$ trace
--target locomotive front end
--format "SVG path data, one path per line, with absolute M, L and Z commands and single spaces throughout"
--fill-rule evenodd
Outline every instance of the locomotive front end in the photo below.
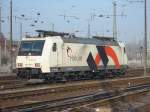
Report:
M 41 73 L 41 61 L 42 53 L 45 41 L 46 40 L 34 40 L 28 39 L 30 40 L 24 40 L 21 42 L 18 54 L 16 61 L 17 76 L 23 78 L 39 77 Z

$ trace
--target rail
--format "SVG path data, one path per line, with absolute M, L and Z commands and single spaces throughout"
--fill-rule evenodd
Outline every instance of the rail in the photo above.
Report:
M 65 108 L 75 107 L 73 106 L 77 105 L 82 104 L 89 102 L 101 100 L 106 100 L 114 98 L 123 96 L 131 94 L 135 94 L 147 91 L 150 91 L 150 83 L 148 84 L 146 84 L 134 86 L 132 88 L 132 86 L 127 88 L 123 90 L 113 91 L 115 90 L 109 91 L 97 92 L 92 94 L 84 95 L 83 96 L 67 98 L 59 100 L 51 101 L 39 102 L 28 105 L 24 105 L 16 107 L 13 107 L 6 109 L 7 111 L 14 108 L 23 108 L 21 109 L 16 109 L 15 112 L 24 112 L 39 111 L 49 109 L 52 111 L 57 110 L 61 110 Z

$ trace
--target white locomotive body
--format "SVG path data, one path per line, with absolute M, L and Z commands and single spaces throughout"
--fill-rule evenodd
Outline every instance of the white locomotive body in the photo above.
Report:
M 81 38 L 73 37 L 71 38 L 63 36 L 45 36 L 47 37 L 26 38 L 22 40 L 16 61 L 17 76 L 22 77 L 29 77 L 52 78 L 56 76 L 60 77 L 61 76 L 65 76 L 69 77 L 71 75 L 69 74 L 77 73 L 81 75 L 81 73 L 86 75 L 94 73 L 95 74 L 101 74 L 105 72 L 111 72 L 112 74 L 116 74 L 120 73 L 124 74 L 127 67 L 128 63 L 125 47 L 125 45 L 110 38 Z M 68 74 L 70 75 L 65 75 Z

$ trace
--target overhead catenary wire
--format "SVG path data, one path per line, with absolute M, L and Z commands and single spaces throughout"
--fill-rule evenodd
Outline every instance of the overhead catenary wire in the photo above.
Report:
M 148 62 L 147 64 L 148 58 L 147 51 L 148 53 L 147 48 L 148 48 L 147 41 L 147 0 L 127 0 L 128 2 L 133 3 L 135 2 L 144 3 L 144 46 L 143 44 L 144 48 L 144 76 L 148 75 L 147 74 Z

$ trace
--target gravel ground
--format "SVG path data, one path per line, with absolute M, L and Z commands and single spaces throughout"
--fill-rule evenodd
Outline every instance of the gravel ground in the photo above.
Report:
M 13 74 L 8 72 L 9 73 L 0 73 L 0 77 L 9 76 L 16 76 L 16 74 L 14 72 Z
M 15 73 L 11 73 L 9 67 L 10 66 L 2 66 L 4 67 L 0 67 L 0 77 L 5 76 L 15 76 L 16 74 Z
M 5 72 L 9 72 L 10 70 L 10 66 L 8 65 L 4 65 L 6 66 L 1 66 L 0 69 L 0 73 Z

